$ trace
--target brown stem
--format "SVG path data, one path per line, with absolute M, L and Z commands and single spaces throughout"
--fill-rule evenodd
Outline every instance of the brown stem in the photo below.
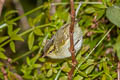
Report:
M 19 75 L 16 73 L 14 73 L 14 74 L 18 80 L 23 80 L 23 78 Z
M 5 0 L 0 0 L 0 15 L 1 17 L 2 10 Z
M 50 16 L 53 16 L 55 14 L 56 10 L 56 5 L 51 5 L 50 12 Z M 60 3 L 62 1 L 60 0 L 53 0 L 54 3 Z
M 118 65 L 117 71 L 118 75 L 118 80 L 120 80 L 120 62 L 119 60 Z
M 75 15 L 74 4 L 74 0 L 70 0 L 71 12 L 71 21 L 69 35 L 70 33 L 70 49 L 69 49 L 71 53 L 72 57 L 72 65 L 73 63 L 71 71 L 68 73 L 68 80 L 72 80 L 72 76 L 75 69 L 75 67 L 77 63 L 76 58 L 75 60 L 75 55 L 74 42 L 73 37 L 74 29 L 75 19 Z
M 19 0 L 13 0 L 13 2 L 15 6 L 15 7 L 18 11 L 18 15 L 20 16 L 24 14 L 24 11 L 22 6 Z M 26 16 L 24 16 L 24 17 L 20 19 L 20 24 L 21 22 L 22 26 L 20 26 L 24 32 L 26 30 L 29 28 L 29 24 Z
M 1 72 L 3 73 L 4 79 L 4 80 L 8 80 L 7 73 L 4 68 L 5 67 L 1 67 Z
M 22 5 L 20 1 L 21 0 L 12 0 L 13 4 L 14 4 L 16 9 L 18 12 L 18 14 L 19 16 L 24 15 L 24 10 Z M 20 19 L 19 26 L 20 27 L 22 31 L 24 31 L 30 28 L 27 18 L 27 16 L 24 16 L 24 17 Z M 15 45 L 19 45 L 20 46 L 16 46 L 16 51 L 18 51 L 19 53 L 20 49 L 26 48 L 22 46 L 25 45 L 26 40 L 25 42 L 21 42 L 17 41 L 16 40 Z

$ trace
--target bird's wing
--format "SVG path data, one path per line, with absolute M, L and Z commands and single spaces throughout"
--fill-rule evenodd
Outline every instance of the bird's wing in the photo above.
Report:
M 55 37 L 54 38 L 54 45 L 57 47 L 55 48 L 60 48 L 61 46 L 65 44 L 66 41 L 69 37 L 69 24 L 66 24 L 63 26 L 58 30 L 54 36 L 57 36 Z M 67 29 L 66 30 L 66 28 L 67 28 Z

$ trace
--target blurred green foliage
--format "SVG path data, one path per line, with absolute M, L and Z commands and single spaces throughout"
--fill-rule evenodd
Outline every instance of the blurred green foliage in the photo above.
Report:
M 25 11 L 29 11 L 21 16 L 17 16 L 17 10 L 6 11 L 4 16 L 3 14 L 2 16 L 2 20 L 0 21 L 1 25 L 5 24 L 6 26 L 0 29 L 0 68 L 3 67 L 5 68 L 9 80 L 18 80 L 16 74 L 20 76 L 25 80 L 67 80 L 67 76 L 69 71 L 70 71 L 72 63 L 71 59 L 59 60 L 52 60 L 48 58 L 45 58 L 41 57 L 43 53 L 43 48 L 46 40 L 50 39 L 61 26 L 70 21 L 70 15 L 69 13 L 70 9 L 69 5 L 63 5 L 62 3 L 70 0 L 62 0 L 61 4 L 56 6 L 56 10 L 55 14 L 51 16 L 49 13 L 51 1 L 50 0 L 46 1 L 38 0 L 39 3 L 36 2 L 30 3 L 29 0 L 25 0 L 26 2 L 22 0 L 20 1 L 23 5 Z M 78 62 L 78 65 L 82 63 L 82 65 L 75 72 L 73 76 L 73 80 L 115 80 L 117 77 L 117 61 L 119 61 L 120 57 L 120 35 L 119 24 L 120 16 L 119 18 L 120 11 L 120 7 L 118 6 L 114 6 L 115 3 L 119 4 L 120 0 L 115 0 L 111 2 L 111 0 L 101 0 L 103 4 L 82 4 L 78 14 L 77 19 L 80 19 L 79 24 L 79 25 L 82 29 L 84 37 L 83 45 L 82 48 L 77 55 L 76 58 Z M 24 16 L 28 17 L 28 22 L 30 26 L 28 30 L 22 31 L 21 32 L 21 28 L 18 24 L 19 20 Z M 102 42 L 88 58 L 83 64 L 82 61 L 84 61 L 89 53 L 103 37 L 106 33 L 112 26 L 115 26 L 109 34 L 104 39 Z M 0 80 L 4 80 L 3 72 L 1 70 L 0 73 Z M 23 43 L 22 46 L 16 43 L 19 42 Z M 78 4 L 75 4 L 75 8 L 77 8 Z M 33 8 L 35 4 L 37 8 L 33 9 Z M 80 0 L 76 0 L 74 1 L 78 1 Z M 37 5 L 40 4 L 40 6 Z M 94 1 L 96 0 L 91 0 Z M 29 9 L 26 8 L 31 8 Z M 39 11 L 37 12 L 34 11 Z M 116 55 L 117 52 L 117 57 Z

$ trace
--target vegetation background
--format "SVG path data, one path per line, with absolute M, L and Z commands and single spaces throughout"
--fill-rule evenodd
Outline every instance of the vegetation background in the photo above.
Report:
M 69 0 L 53 0 L 55 1 L 47 0 L 0 0 L 0 56 L 0 80 L 67 80 L 68 74 L 68 73 L 71 69 L 71 59 L 57 60 L 52 60 L 48 58 L 42 58 L 43 52 L 43 48 L 45 44 L 45 40 L 46 41 L 52 37 L 59 28 L 70 20 L 70 9 Z M 77 8 L 80 1 L 82 1 L 83 2 L 78 13 L 77 19 L 80 19 L 79 24 L 83 32 L 84 37 L 83 38 L 83 43 L 82 48 L 77 55 L 76 58 L 78 62 L 76 69 L 73 75 L 73 80 L 117 80 L 117 75 L 120 75 L 119 72 L 120 67 L 119 69 L 120 62 L 119 64 L 120 56 L 120 28 L 119 30 L 120 24 L 120 0 L 74 0 L 75 2 L 75 9 Z M 117 67 L 118 64 L 118 69 Z

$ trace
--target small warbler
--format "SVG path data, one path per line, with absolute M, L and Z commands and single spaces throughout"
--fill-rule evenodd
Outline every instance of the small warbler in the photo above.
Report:
M 62 59 L 67 58 L 71 56 L 71 54 L 69 50 L 70 44 L 70 39 L 69 30 L 70 24 L 66 24 L 60 28 L 56 33 L 57 34 L 53 35 L 53 37 L 48 41 L 44 47 L 44 55 L 50 58 L 55 59 Z M 74 29 L 73 38 L 74 42 L 75 56 L 76 54 L 80 49 L 82 44 L 83 38 L 82 32 L 80 27 L 79 27 L 77 23 L 76 23 L 74 27 Z

